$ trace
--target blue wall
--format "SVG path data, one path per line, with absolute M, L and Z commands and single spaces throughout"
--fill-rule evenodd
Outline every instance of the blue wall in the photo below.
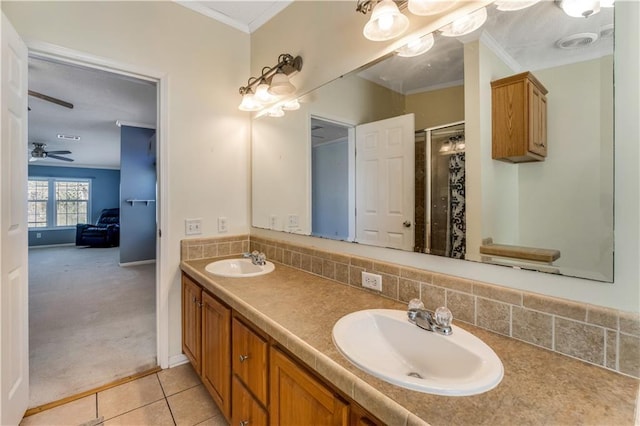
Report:
M 95 223 L 99 217 L 100 211 L 106 208 L 113 208 L 119 205 L 120 170 L 50 166 L 28 165 L 28 177 L 83 178 L 91 179 L 90 222 Z M 29 231 L 29 246 L 75 243 L 75 226 L 74 228 L 49 230 L 35 229 Z M 39 233 L 41 238 L 36 238 Z
M 120 263 L 128 263 L 156 259 L 156 202 L 147 204 L 141 203 L 130 204 L 125 201 L 128 199 L 156 200 L 156 147 L 155 130 L 125 126 L 121 126 L 121 178 L 120 201 Z
M 348 143 L 346 139 L 341 141 L 313 147 L 312 152 L 312 235 L 328 238 L 344 240 L 348 238 Z

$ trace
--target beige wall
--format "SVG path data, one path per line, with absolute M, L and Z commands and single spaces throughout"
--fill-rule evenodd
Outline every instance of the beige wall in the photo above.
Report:
M 407 95 L 405 99 L 406 113 L 415 113 L 415 128 L 416 130 L 434 127 L 465 120 L 464 98 L 464 85 L 451 87 Z
M 179 260 L 179 240 L 184 237 L 184 218 L 202 218 L 204 236 L 217 234 L 216 222 L 219 215 L 228 217 L 229 234 L 247 233 L 248 229 L 248 170 L 249 116 L 237 110 L 239 99 L 237 90 L 246 80 L 249 70 L 249 36 L 239 31 L 171 2 L 2 2 L 2 9 L 26 42 L 45 42 L 109 60 L 166 74 L 168 82 L 168 96 L 166 100 L 168 133 L 164 139 L 168 144 L 168 170 L 162 170 L 168 178 L 168 217 L 164 217 L 162 241 L 168 246 L 169 257 L 161 261 L 167 280 L 161 284 L 161 297 L 169 299 L 169 356 L 178 355 L 181 351 Z
M 568 299 L 631 311 L 640 311 L 640 265 L 637 261 L 640 256 L 640 223 L 639 219 L 640 177 L 638 170 L 640 159 L 638 143 L 640 108 L 637 71 L 640 67 L 639 39 L 640 5 L 636 2 L 620 2 L 616 7 L 616 31 L 623 31 L 626 37 L 616 37 L 616 122 L 616 194 L 626 194 L 615 199 L 616 242 L 615 283 L 610 284 L 569 277 L 557 276 L 493 266 L 338 242 L 256 229 L 252 230 L 256 235 L 287 239 L 328 249 L 363 255 L 459 276 Z M 376 43 L 365 40 L 360 33 L 367 18 L 355 14 L 352 3 L 316 2 L 295 2 L 282 13 L 252 35 L 251 63 L 254 70 L 273 61 L 282 50 L 302 55 L 306 65 L 293 81 L 304 93 L 340 75 L 352 70 L 389 51 L 398 43 Z M 467 2 L 462 2 L 464 7 L 473 7 Z M 432 24 L 431 29 L 437 28 L 437 24 Z M 419 21 L 412 17 L 414 23 Z

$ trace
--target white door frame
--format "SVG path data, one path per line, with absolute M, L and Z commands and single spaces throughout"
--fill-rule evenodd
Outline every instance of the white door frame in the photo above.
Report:
M 25 40 L 30 56 L 45 58 L 149 81 L 157 83 L 157 128 L 156 132 L 158 147 L 157 172 L 158 190 L 156 206 L 158 234 L 156 240 L 156 331 L 157 361 L 160 367 L 164 369 L 169 367 L 169 323 L 168 304 L 170 285 L 166 259 L 168 259 L 168 225 L 168 208 L 169 204 L 168 185 L 168 77 L 166 73 L 85 53 L 43 42 Z M 27 157 L 23 156 L 26 165 Z

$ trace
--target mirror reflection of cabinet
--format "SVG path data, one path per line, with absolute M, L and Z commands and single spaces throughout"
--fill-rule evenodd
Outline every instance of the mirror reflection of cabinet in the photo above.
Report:
M 537 161 L 543 161 L 547 154 L 547 132 L 546 119 L 547 103 L 546 98 L 547 90 L 529 71 L 498 80 L 492 82 L 492 158 L 499 160 L 515 163 Z

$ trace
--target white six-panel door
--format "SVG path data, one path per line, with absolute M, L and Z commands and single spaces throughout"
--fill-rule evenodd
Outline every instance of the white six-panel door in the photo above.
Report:
M 27 185 L 27 99 L 28 83 L 27 48 L 3 12 L 1 21 L 0 122 L 1 127 L 0 150 L 0 387 L 0 425 L 18 425 L 27 408 L 29 399 L 28 351 L 28 268 L 26 191 Z
M 415 149 L 414 114 L 409 114 L 401 116 L 356 126 L 356 241 L 365 244 L 413 251 L 414 243 L 414 166 Z

